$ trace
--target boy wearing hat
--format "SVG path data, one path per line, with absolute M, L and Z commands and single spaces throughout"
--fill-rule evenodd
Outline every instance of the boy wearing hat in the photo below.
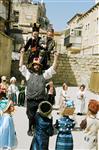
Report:
M 40 25 L 36 23 L 34 23 L 32 30 L 32 37 L 29 39 L 24 47 L 24 48 L 21 49 L 21 51 L 25 51 L 26 52 L 30 46 L 31 50 L 29 54 L 28 63 L 28 64 L 32 63 L 34 57 L 38 57 L 39 55 L 40 47 L 39 42 L 41 38 L 39 36 L 39 31 Z
M 24 52 L 21 52 L 20 55 L 20 60 L 19 64 L 20 68 L 19 69 L 22 75 L 26 78 L 27 84 L 26 96 L 27 102 L 27 115 L 29 120 L 29 124 L 28 135 L 32 135 L 32 125 L 35 125 L 35 115 L 38 108 L 39 103 L 43 101 L 45 99 L 46 93 L 45 91 L 46 83 L 48 79 L 52 78 L 52 76 L 56 73 L 57 61 L 58 57 L 58 53 L 55 53 L 54 56 L 54 61 L 51 67 L 43 73 L 42 72 L 42 66 L 40 62 L 40 59 L 38 58 L 33 59 L 32 68 L 31 67 L 32 72 L 29 71 L 25 65 L 23 65 L 23 60 Z
M 67 100 L 69 101 L 66 101 L 65 106 L 65 108 L 63 108 L 63 112 L 61 113 L 62 117 L 59 118 L 61 119 L 56 120 L 55 128 L 56 127 L 58 131 L 58 134 L 56 140 L 56 145 L 55 150 L 73 150 L 73 139 L 71 131 L 74 127 L 75 125 L 75 121 L 69 117 L 69 115 L 73 115 L 75 109 L 74 106 L 72 99 L 71 101 Z
M 4 150 L 12 150 L 13 147 L 14 149 L 17 145 L 17 141 L 16 134 L 14 126 L 13 119 L 11 115 L 11 114 L 14 110 L 14 107 L 12 101 L 8 101 L 10 100 L 4 98 L 2 95 L 3 91 L 0 91 L 0 148 L 2 148 Z
M 93 99 L 92 98 L 89 102 L 88 107 L 88 112 L 86 118 L 87 122 L 86 120 L 87 124 L 86 122 L 86 127 L 84 131 L 84 144 L 86 147 L 84 148 L 91 150 L 97 150 L 99 149 L 97 141 L 97 136 L 99 128 L 99 119 L 95 117 L 97 116 L 96 115 L 99 110 L 99 102 L 97 100 Z
M 48 101 L 44 101 L 40 103 L 38 109 L 39 107 L 38 111 L 35 116 L 35 131 L 33 139 L 31 145 L 30 150 L 48 150 L 49 146 L 49 137 L 53 135 L 53 131 L 54 131 L 53 127 L 51 114 L 52 110 L 52 106 Z

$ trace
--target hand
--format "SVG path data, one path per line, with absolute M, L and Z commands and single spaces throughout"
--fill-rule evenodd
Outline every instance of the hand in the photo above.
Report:
M 26 50 L 24 48 L 21 48 L 20 53 L 22 53 Z
M 56 51 L 54 51 L 54 57 L 58 57 L 59 55 L 60 54 Z
M 48 47 L 44 44 L 40 45 L 44 48 Z

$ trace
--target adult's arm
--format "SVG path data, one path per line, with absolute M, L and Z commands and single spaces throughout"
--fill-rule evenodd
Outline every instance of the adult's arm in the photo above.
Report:
M 29 79 L 30 75 L 30 73 L 26 67 L 23 63 L 24 51 L 21 51 L 20 54 L 19 66 L 19 70 L 21 73 L 26 79 L 27 81 Z
M 20 68 L 23 64 L 24 51 L 21 51 L 20 53 L 19 66 Z
M 31 46 L 32 42 L 32 38 L 30 38 L 27 42 L 25 46 L 21 48 L 20 52 L 27 51 L 30 46 Z
M 52 66 L 55 71 L 56 71 L 57 67 L 57 63 L 59 54 L 60 53 L 56 52 L 54 54 L 54 60 Z
M 52 78 L 53 75 L 56 74 L 57 65 L 58 55 L 59 55 L 56 51 L 54 54 L 54 60 L 52 66 L 43 73 L 43 75 L 46 80 Z

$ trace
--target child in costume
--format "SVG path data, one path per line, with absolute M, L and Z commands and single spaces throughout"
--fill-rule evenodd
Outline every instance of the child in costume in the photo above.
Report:
M 36 113 L 35 120 L 36 124 L 35 127 L 35 131 L 33 139 L 31 145 L 30 150 L 48 150 L 49 144 L 49 137 L 53 135 L 53 133 L 54 129 L 53 131 L 52 119 L 51 114 L 52 110 L 52 106 L 48 101 L 44 101 L 40 103 L 39 106 L 38 112 Z
M 41 38 L 40 42 L 41 50 L 40 51 L 41 63 L 43 67 L 42 69 L 44 70 L 48 69 L 49 66 L 48 61 L 50 61 L 50 54 L 54 51 L 55 47 L 54 33 L 54 29 L 50 27 L 51 28 L 48 28 L 47 32 L 47 36 L 45 38 Z
M 96 117 L 97 112 L 98 114 L 99 108 L 99 102 L 96 100 L 92 99 L 89 101 L 88 108 L 88 112 L 86 118 L 86 127 L 84 131 L 84 144 L 86 147 L 86 149 L 91 150 L 97 150 L 99 149 L 97 141 L 99 126 L 99 119 L 97 118 Z
M 47 89 L 47 99 L 53 106 L 55 104 L 55 100 L 56 92 L 52 79 L 51 82 L 50 80 L 46 87 Z
M 25 100 L 25 87 L 26 89 L 25 84 L 25 82 L 26 81 L 22 80 L 20 85 L 18 87 L 19 92 L 18 99 L 18 106 L 24 106 Z
M 18 87 L 16 85 L 16 78 L 14 77 L 13 76 L 10 80 L 11 85 L 10 83 L 8 90 L 8 95 L 9 99 L 11 99 L 13 101 L 14 105 L 17 105 L 17 97 L 19 90 L 18 92 Z
M 8 86 L 6 76 L 2 76 L 1 78 L 0 89 L 2 89 L 4 91 L 5 95 L 5 98 L 7 96 L 8 88 Z
M 73 139 L 71 131 L 74 127 L 75 125 L 75 120 L 70 118 L 69 115 L 73 115 L 75 109 L 73 103 L 73 101 L 67 101 L 65 105 L 67 107 L 63 108 L 63 112 L 60 114 L 62 115 L 57 121 L 56 119 L 56 123 L 55 126 L 58 131 L 58 134 L 56 140 L 56 145 L 55 150 L 73 150 Z
M 0 93 L 0 97 L 1 95 L 0 100 L 0 148 L 2 148 L 2 150 L 10 150 L 14 149 L 17 145 L 17 141 L 16 134 L 14 126 L 13 119 L 11 114 L 14 110 L 14 106 L 12 105 L 12 101 L 10 101 L 1 96 L 2 92 L 1 90 Z
M 77 95 L 77 100 L 78 110 L 76 111 L 78 111 L 77 115 L 82 115 L 85 111 L 85 101 L 86 97 L 85 92 L 85 86 L 86 85 L 82 84 L 79 89 L 79 91 Z
M 61 111 L 63 109 L 64 103 L 70 99 L 70 97 L 68 93 L 68 85 L 64 82 L 62 86 L 61 97 L 59 102 L 60 110 Z
M 21 51 L 25 51 L 26 52 L 30 46 L 31 51 L 30 49 L 28 60 L 28 65 L 31 65 L 32 62 L 35 57 L 39 57 L 39 53 L 40 49 L 39 40 L 40 42 L 41 37 L 39 37 L 39 31 L 40 25 L 38 23 L 34 23 L 33 25 L 32 32 L 32 37 L 30 38 L 29 39 L 26 44 L 22 49 L 21 47 Z

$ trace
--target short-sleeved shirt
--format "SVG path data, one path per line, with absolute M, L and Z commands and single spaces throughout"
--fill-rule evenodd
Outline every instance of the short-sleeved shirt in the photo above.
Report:
M 53 75 L 54 74 L 56 73 L 53 67 L 54 66 L 52 66 L 42 74 L 39 75 L 35 73 L 30 73 L 28 69 L 27 69 L 25 65 L 24 65 L 18 69 L 20 70 L 20 71 L 25 78 L 26 78 L 27 82 L 27 90 L 26 95 L 27 99 L 41 99 L 45 97 L 45 88 L 46 82 L 45 82 L 46 80 L 51 78 Z

